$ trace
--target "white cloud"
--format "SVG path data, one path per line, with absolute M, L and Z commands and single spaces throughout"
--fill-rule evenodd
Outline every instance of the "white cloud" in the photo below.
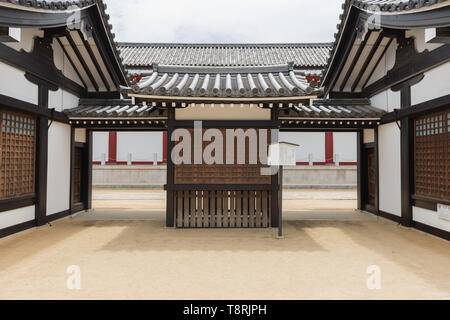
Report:
M 114 31 L 117 36 L 117 40 L 123 42 L 144 42 L 231 43 L 270 43 L 293 42 L 331 42 L 338 23 L 342 0 L 162 0 L 158 1 L 150 0 L 106 0 Z

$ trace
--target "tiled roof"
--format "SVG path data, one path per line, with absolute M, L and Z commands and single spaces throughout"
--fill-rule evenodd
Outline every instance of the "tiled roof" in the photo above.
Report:
M 280 65 L 278 66 L 256 67 L 194 67 L 172 66 L 158 66 L 156 70 L 149 76 L 143 78 L 140 82 L 135 84 L 129 89 L 125 91 L 130 94 L 134 93 L 137 94 L 163 96 L 208 97 L 221 97 L 225 98 L 240 97 L 269 97 L 302 96 L 311 94 L 318 91 L 313 88 L 306 80 L 304 76 L 300 76 L 293 71 L 293 67 L 288 65 Z
M 301 104 L 294 104 L 291 109 L 289 115 L 280 114 L 280 119 L 284 121 L 293 121 L 305 119 L 342 119 L 346 121 L 354 119 L 365 119 L 378 120 L 387 112 L 371 106 L 369 101 L 365 99 L 354 99 L 350 102 L 337 99 L 330 100 L 316 99 L 311 106 L 305 106 Z M 82 99 L 78 108 L 64 110 L 70 120 L 85 119 L 97 119 L 101 120 L 116 119 L 139 119 L 143 118 L 164 121 L 165 117 L 156 112 L 157 108 L 150 105 L 134 105 L 131 99 L 114 100 Z
M 424 10 L 431 6 L 447 2 L 450 3 L 450 0 L 407 0 L 409 1 L 401 0 L 345 0 L 342 5 L 343 12 L 339 15 L 340 22 L 337 26 L 337 31 L 334 35 L 335 40 L 332 45 L 326 66 L 322 74 L 322 80 L 323 82 L 331 63 L 333 60 L 345 27 L 345 21 L 352 8 L 356 8 L 368 11 L 375 11 L 383 13 L 402 12 L 410 10 Z
M 407 0 L 409 1 L 401 0 L 351 0 L 350 3 L 355 6 L 361 9 L 366 10 L 374 11 L 374 6 L 378 7 L 382 12 L 388 11 L 389 12 L 408 10 L 418 9 L 440 3 L 448 1 L 449 0 Z
M 151 67 L 153 63 L 164 65 L 236 67 L 245 66 L 264 66 L 286 64 L 294 61 L 294 65 L 302 68 L 313 67 L 320 68 L 325 66 L 329 55 L 331 44 L 327 43 L 305 44 L 162 44 L 140 43 L 118 43 L 122 58 L 127 68 L 134 67 Z
M 134 105 L 131 99 L 110 99 L 106 100 L 92 99 L 80 99 L 79 107 L 65 110 L 65 112 L 69 118 L 110 118 L 120 118 L 127 117 L 125 118 L 136 117 L 148 117 L 155 108 L 153 106 L 139 105 Z
M 27 7 L 31 7 L 39 9 L 50 10 L 66 10 L 70 7 L 75 6 L 82 8 L 90 6 L 94 4 L 103 1 L 91 0 L 65 1 L 60 1 L 26 0 L 0 0 L 0 2 L 10 3 L 16 5 Z
M 113 50 L 121 69 L 124 76 L 126 73 L 122 59 L 118 50 L 117 43 L 113 40 L 115 39 L 115 35 L 112 31 L 113 26 L 109 22 L 110 16 L 106 12 L 107 8 L 107 4 L 102 0 L 89 0 L 61 1 L 57 1 L 25 0 L 0 0 L 0 5 L 3 3 L 7 3 L 28 8 L 30 7 L 38 9 L 53 11 L 60 10 L 58 11 L 69 10 L 73 10 L 73 7 L 77 7 L 80 9 L 84 9 L 94 5 L 97 5 L 98 8 L 103 21 L 104 26 Z

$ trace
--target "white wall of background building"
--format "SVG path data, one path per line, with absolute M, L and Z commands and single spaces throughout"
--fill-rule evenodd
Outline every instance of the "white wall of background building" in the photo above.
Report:
M 163 132 L 117 132 L 117 159 L 113 162 L 128 163 L 131 155 L 131 163 L 144 163 L 152 164 L 157 153 L 158 162 L 163 161 Z M 321 132 L 281 132 L 279 139 L 281 141 L 294 143 L 300 145 L 297 149 L 297 163 L 303 164 L 311 162 L 322 164 L 327 161 L 325 154 L 325 133 Z M 355 164 L 357 160 L 356 133 L 345 133 L 339 132 L 333 134 L 333 158 L 328 161 Z M 109 132 L 94 132 L 93 137 L 93 161 L 96 163 L 109 161 Z

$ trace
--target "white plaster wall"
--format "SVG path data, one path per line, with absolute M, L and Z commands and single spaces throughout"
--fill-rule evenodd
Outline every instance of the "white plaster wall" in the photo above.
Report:
M 430 43 L 426 43 L 425 40 L 425 29 L 415 29 L 413 30 L 407 30 L 406 33 L 406 37 L 415 37 L 415 46 L 418 52 L 424 52 L 422 51 L 427 50 L 431 51 L 443 45 L 443 44 Z
M 0 229 L 2 229 L 6 228 L 26 222 L 30 221 L 35 219 L 35 206 L 30 206 L 28 207 L 22 208 L 4 212 L 0 213 Z
M 48 165 L 47 188 L 47 215 L 50 215 L 64 211 L 69 209 L 70 201 L 70 162 L 71 152 L 70 148 L 71 142 L 71 126 L 56 122 L 53 122 L 49 129 L 48 152 Z
M 418 104 L 433 99 L 450 94 L 450 61 L 444 64 L 427 72 L 424 73 L 424 79 L 417 84 L 411 87 L 411 101 L 412 105 Z
M 21 37 L 20 42 L 8 42 L 4 44 L 18 51 L 22 49 L 28 52 L 31 52 L 33 48 L 34 44 L 34 38 L 37 37 L 43 37 L 44 35 L 44 31 L 36 29 L 25 28 L 21 28 Z
M 429 210 L 416 207 L 413 207 L 413 220 L 433 227 L 450 232 L 450 221 L 444 220 L 445 219 L 440 219 L 437 212 Z
M 313 154 L 313 162 L 325 162 L 325 134 L 321 132 L 316 133 L 302 132 L 280 132 L 279 136 L 279 140 L 285 142 L 289 142 L 294 143 L 300 145 L 296 150 L 296 162 L 309 162 L 309 154 Z
M 54 60 L 55 66 L 60 70 L 61 70 L 66 77 L 76 82 L 80 85 L 83 86 L 82 82 L 73 68 L 68 59 L 65 55 L 64 52 L 59 44 L 55 38 L 53 42 Z
M 0 94 L 8 96 L 27 102 L 34 104 L 38 104 L 38 86 L 28 81 L 25 77 L 25 73 L 6 64 L 0 62 Z
M 49 108 L 55 108 L 56 111 L 62 111 L 65 109 L 69 109 L 73 108 L 78 107 L 79 98 L 76 96 L 64 90 L 60 89 L 56 90 L 58 91 L 49 91 Z
M 153 161 L 155 152 L 158 154 L 158 162 L 163 160 L 163 132 L 117 132 L 117 161 L 128 161 L 128 154 L 131 153 L 133 162 L 148 161 Z
M 367 84 L 368 85 L 369 85 L 380 79 L 386 75 L 388 70 L 392 69 L 395 64 L 395 55 L 398 45 L 395 40 L 394 41 L 390 46 L 383 57 L 381 59 L 379 64 L 372 75 Z
M 399 109 L 401 105 L 400 94 L 400 92 L 393 92 L 392 90 L 388 89 L 372 97 L 371 98 L 371 105 L 378 108 L 386 111 L 389 112 L 393 111 L 395 109 Z
M 357 143 L 356 145 L 357 133 L 338 132 L 333 133 L 334 147 L 334 154 L 338 156 L 338 162 L 357 162 Z
M 109 143 L 109 133 L 107 132 L 93 132 L 93 161 L 102 161 L 102 154 L 105 154 L 105 160 L 108 161 Z M 140 133 L 135 133 L 138 134 Z
M 390 123 L 379 127 L 379 178 L 380 200 L 380 210 L 394 215 L 401 216 L 401 160 L 400 131 L 395 123 Z

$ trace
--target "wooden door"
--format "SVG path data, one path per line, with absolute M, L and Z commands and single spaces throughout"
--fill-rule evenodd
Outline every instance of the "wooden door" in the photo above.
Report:
M 375 148 L 369 148 L 366 150 L 367 154 L 367 169 L 366 167 L 367 173 L 367 189 L 366 187 L 367 192 L 366 196 L 367 202 L 368 205 L 375 207 L 376 203 L 376 175 L 375 152 Z
M 83 148 L 81 147 L 75 147 L 74 150 L 73 168 L 72 187 L 72 203 L 75 204 L 81 203 L 83 199 L 82 198 L 82 184 L 83 162 Z

